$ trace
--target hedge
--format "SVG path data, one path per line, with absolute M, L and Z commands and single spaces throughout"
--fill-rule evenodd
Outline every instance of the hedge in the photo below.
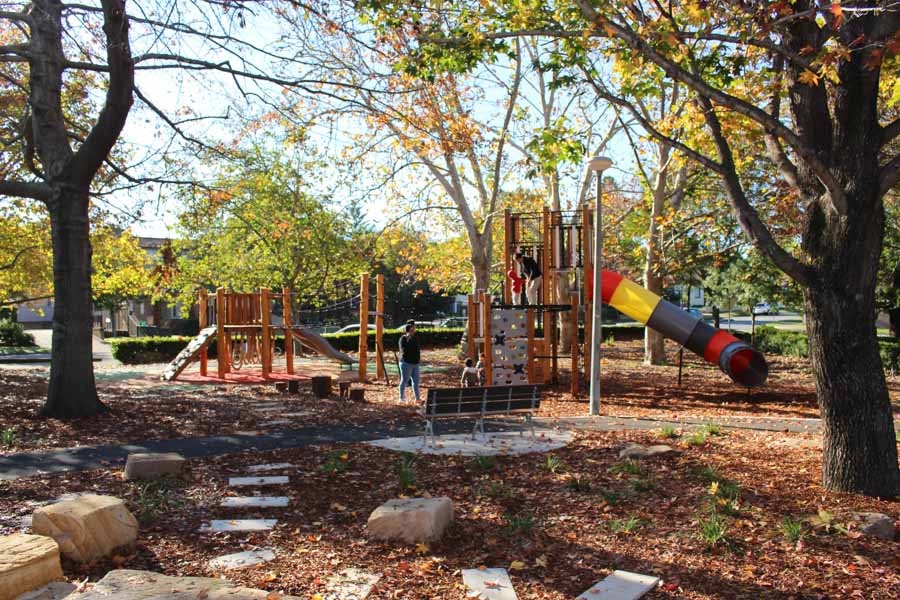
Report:
M 110 340 L 113 356 L 122 363 L 135 364 L 169 362 L 184 348 L 191 338 L 182 336 L 167 337 L 117 338 Z M 767 326 L 756 327 L 755 346 L 765 354 L 776 354 L 808 358 L 808 343 L 806 333 L 782 330 Z M 422 347 L 453 347 L 460 343 L 465 328 L 419 329 L 417 333 Z M 882 336 L 878 340 L 880 355 L 885 369 L 895 373 L 900 372 L 900 340 Z M 635 324 L 617 325 L 604 325 L 603 336 L 605 340 L 611 337 L 615 340 L 636 339 L 643 335 L 643 326 Z M 358 350 L 358 332 L 322 335 L 337 349 L 346 353 Z M 384 331 L 384 342 L 388 353 L 385 360 L 392 358 L 392 351 L 398 347 L 401 330 L 393 329 Z M 275 338 L 275 347 L 284 350 L 284 337 Z M 749 341 L 751 334 L 744 332 L 735 332 L 735 336 Z M 374 349 L 374 333 L 370 332 L 368 340 L 370 349 Z M 216 347 L 213 343 L 209 348 L 209 357 L 216 357 Z
M 110 340 L 113 357 L 124 364 L 138 364 L 168 362 L 175 358 L 192 338 L 183 336 L 153 337 L 115 338 Z M 427 347 L 451 347 L 459 344 L 465 328 L 417 329 L 417 335 L 422 346 Z M 358 351 L 358 332 L 348 332 L 339 334 L 327 334 L 323 335 L 336 349 L 345 352 Z M 392 355 L 391 350 L 399 347 L 400 329 L 384 330 L 384 343 L 388 353 L 386 360 Z M 284 336 L 276 336 L 275 347 L 283 351 L 284 345 Z M 374 332 L 370 331 L 368 338 L 368 347 L 374 349 Z M 208 348 L 210 358 L 216 356 L 216 346 L 212 343 Z
M 0 346 L 35 346 L 35 341 L 33 335 L 25 331 L 23 325 L 19 323 L 4 319 L 0 321 Z

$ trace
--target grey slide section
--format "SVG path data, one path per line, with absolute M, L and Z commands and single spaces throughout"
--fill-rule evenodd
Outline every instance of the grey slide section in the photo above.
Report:
M 355 362 L 350 356 L 335 349 L 329 342 L 319 335 L 313 332 L 303 329 L 293 329 L 292 334 L 298 338 L 302 344 L 312 349 L 321 355 L 326 356 L 347 364 L 351 364 Z
M 685 346 L 696 326 L 699 319 L 693 315 L 662 299 L 655 308 L 647 322 L 647 326 L 659 332 L 665 336 L 681 345 Z
M 685 347 L 702 357 L 705 356 L 705 350 L 709 342 L 718 330 L 712 326 L 699 320 Z

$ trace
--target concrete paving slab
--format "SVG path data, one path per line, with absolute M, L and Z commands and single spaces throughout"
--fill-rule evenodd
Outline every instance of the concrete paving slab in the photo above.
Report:
M 518 600 L 517 596 L 506 569 L 502 568 L 486 568 L 484 569 L 466 569 L 462 571 L 463 582 L 468 591 L 467 597 L 485 600 Z
M 245 469 L 251 473 L 278 470 L 285 470 L 295 468 L 295 466 L 291 463 L 284 462 L 280 463 L 269 463 L 249 466 Z
M 372 574 L 356 568 L 347 568 L 327 580 L 325 592 L 322 596 L 323 600 L 363 600 L 370 594 L 372 589 L 381 578 L 381 574 Z
M 268 508 L 280 508 L 287 507 L 290 499 L 286 496 L 250 496 L 246 497 L 228 497 L 223 499 L 220 505 L 227 508 L 243 508 L 247 507 Z
M 372 445 L 397 451 L 427 454 L 472 456 L 477 455 L 513 455 L 529 453 L 546 452 L 566 446 L 574 437 L 571 431 L 540 431 L 534 439 L 526 432 L 523 436 L 516 432 L 491 432 L 484 435 L 479 435 L 474 439 L 469 434 L 451 434 L 439 436 L 434 447 L 430 439 L 426 443 L 421 436 L 415 437 L 389 438 L 366 442 Z
M 274 551 L 270 549 L 258 549 L 230 554 L 218 557 L 208 562 L 208 568 L 215 570 L 229 570 L 249 567 L 264 563 L 275 559 L 276 555 Z
M 655 587 L 659 583 L 659 578 L 651 575 L 647 575 L 617 570 L 610 575 L 577 597 L 576 600 L 637 600 Z
M 210 523 L 202 525 L 199 531 L 204 532 L 232 532 L 261 531 L 270 530 L 274 528 L 277 523 L 277 519 L 238 519 L 234 520 L 212 520 Z
M 258 477 L 230 477 L 229 480 L 228 485 L 232 487 L 249 486 L 282 485 L 287 484 L 289 480 L 289 476 L 262 476 Z

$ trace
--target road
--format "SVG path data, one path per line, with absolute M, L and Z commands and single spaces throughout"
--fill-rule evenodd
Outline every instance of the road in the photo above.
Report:
M 756 326 L 764 325 L 773 326 L 779 329 L 805 332 L 805 327 L 802 314 L 798 313 L 785 312 L 781 312 L 777 315 L 758 315 L 756 318 Z M 751 331 L 751 316 L 747 315 L 736 315 L 730 318 L 727 312 L 720 313 L 720 327 L 723 329 L 729 329 L 747 332 Z M 711 316 L 704 314 L 704 320 L 711 323 Z

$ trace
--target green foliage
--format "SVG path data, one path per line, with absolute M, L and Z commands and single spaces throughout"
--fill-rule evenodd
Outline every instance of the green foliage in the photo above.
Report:
M 602 501 L 611 507 L 615 506 L 625 499 L 626 495 L 621 492 L 611 489 L 604 489 L 599 491 L 599 495 Z
M 621 474 L 627 474 L 642 477 L 646 476 L 646 471 L 643 465 L 638 461 L 629 459 L 616 464 L 611 467 L 611 472 Z
M 817 514 L 808 518 L 808 522 L 816 529 L 820 529 L 825 533 L 839 532 L 846 533 L 847 529 L 841 524 L 837 522 L 835 514 L 822 508 L 819 508 Z
M 492 470 L 495 466 L 496 462 L 493 456 L 489 455 L 475 455 L 470 462 L 470 463 L 475 470 L 486 471 Z
M 785 516 L 779 525 L 779 529 L 784 537 L 791 543 L 795 543 L 801 540 L 805 537 L 805 532 L 803 522 L 794 519 L 789 516 Z
M 517 497 L 517 493 L 515 489 L 501 480 L 491 480 L 479 488 L 479 495 L 488 497 L 498 501 L 506 501 L 511 500 Z
M 547 471 L 553 474 L 557 474 L 566 470 L 566 466 L 562 458 L 552 453 L 547 455 L 543 464 L 543 468 Z
M 509 534 L 520 534 L 527 535 L 532 531 L 535 525 L 535 519 L 532 511 L 524 511 L 517 513 L 506 513 L 503 518 L 504 522 L 504 527 Z
M 659 432 L 659 436 L 666 439 L 672 439 L 679 438 L 680 434 L 677 429 L 677 428 L 671 425 L 666 425 L 661 428 Z
M 707 437 L 706 433 L 701 430 L 700 431 L 696 431 L 686 438 L 686 443 L 691 446 L 700 446 L 706 443 Z
M 592 486 L 589 479 L 583 476 L 572 474 L 566 479 L 566 488 L 574 492 L 583 493 L 591 492 Z
M 754 343 L 757 349 L 764 353 L 808 358 L 809 354 L 808 336 L 802 332 L 781 330 L 770 326 L 758 326 L 756 330 Z M 880 335 L 877 342 L 882 363 L 886 371 L 893 372 L 900 372 L 900 340 Z M 737 336 L 749 341 L 749 333 L 736 333 Z
M 33 335 L 25 331 L 22 324 L 8 320 L 0 320 L 0 346 L 35 346 L 35 341 Z
M 626 519 L 613 519 L 608 522 L 608 526 L 613 533 L 632 534 L 647 524 L 647 521 L 643 520 L 632 514 Z
M 405 490 L 415 489 L 417 481 L 415 467 L 418 457 L 414 453 L 404 452 L 396 466 L 396 472 L 400 489 Z
M 630 482 L 630 486 L 634 493 L 639 494 L 657 490 L 658 486 L 656 479 L 650 475 L 637 476 Z
M 3 429 L 0 433 L 0 445 L 1 445 L 7 448 L 12 448 L 16 444 L 18 437 L 16 429 L 11 427 Z
M 710 423 L 707 423 L 702 426 L 700 430 L 708 436 L 719 436 L 724 435 L 722 427 L 718 425 Z
M 325 458 L 320 468 L 324 472 L 333 475 L 343 473 L 349 469 L 349 452 L 346 450 L 337 450 L 328 453 Z
M 161 513 L 176 509 L 183 505 L 183 501 L 178 497 L 176 489 L 180 484 L 180 480 L 174 476 L 164 476 L 158 478 L 137 482 L 132 489 L 137 494 L 133 501 L 137 508 L 137 519 L 142 523 L 149 523 L 155 521 Z
M 705 465 L 699 472 L 700 477 L 706 481 L 706 483 L 711 483 L 722 480 L 723 478 L 721 474 L 715 466 L 709 465 Z
M 727 543 L 727 525 L 722 516 L 714 511 L 706 518 L 701 518 L 698 523 L 699 537 L 711 548 L 723 543 Z

